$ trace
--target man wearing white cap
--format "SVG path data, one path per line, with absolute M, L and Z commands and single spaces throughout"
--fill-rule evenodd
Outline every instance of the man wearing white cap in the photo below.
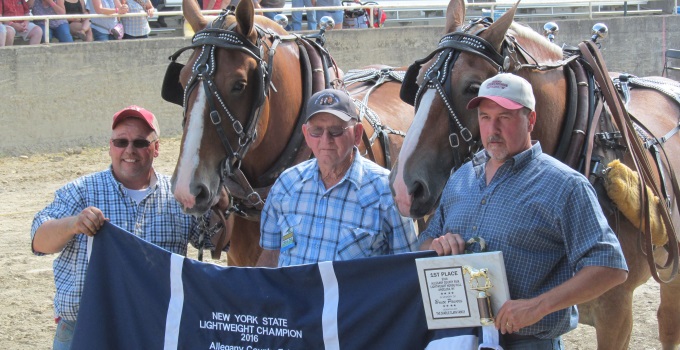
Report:
M 260 244 L 264 250 L 258 262 L 258 266 L 276 267 L 337 260 L 344 260 L 405 252 L 416 250 L 416 237 L 412 220 L 400 216 L 394 204 L 389 187 L 388 179 L 389 171 L 360 156 L 358 149 L 363 129 L 357 109 L 347 93 L 341 90 L 325 89 L 311 96 L 306 109 L 307 119 L 301 130 L 315 158 L 284 171 L 270 190 L 261 218 L 261 237 Z
M 35 255 L 60 253 L 53 263 L 56 289 L 54 304 L 57 327 L 53 349 L 70 349 L 87 267 L 87 236 L 94 236 L 106 220 L 148 241 L 177 254 L 186 255 L 188 242 L 197 247 L 199 234 L 196 218 L 184 214 L 172 194 L 169 176 L 156 173 L 153 167 L 153 159 L 159 155 L 160 131 L 156 117 L 149 110 L 136 106 L 130 106 L 114 114 L 109 149 L 111 164 L 109 169 L 80 177 L 56 191 L 54 201 L 35 215 L 31 229 L 32 249 Z
M 487 251 L 503 251 L 511 299 L 501 307 L 495 320 L 496 327 L 502 334 L 503 349 L 563 349 L 561 335 L 576 327 L 579 315 L 574 305 L 592 300 L 627 279 L 627 266 L 618 241 L 600 208 L 595 191 L 584 176 L 541 151 L 540 143 L 531 140 L 530 134 L 536 122 L 535 101 L 531 85 L 523 78 L 510 74 L 499 74 L 483 82 L 477 97 L 469 102 L 467 109 L 477 108 L 480 136 L 485 149 L 451 175 L 443 192 L 441 202 L 427 228 L 418 238 L 422 249 L 433 249 L 440 255 L 460 254 L 466 251 L 466 242 L 485 241 Z M 467 248 L 480 251 L 478 244 Z

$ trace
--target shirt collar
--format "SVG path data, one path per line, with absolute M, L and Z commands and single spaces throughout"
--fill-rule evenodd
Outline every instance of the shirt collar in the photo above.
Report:
M 358 149 L 355 145 L 353 148 L 354 158 L 350 167 L 346 173 L 343 177 L 338 183 L 339 184 L 347 180 L 354 184 L 357 189 L 361 188 L 361 183 L 363 179 L 363 172 L 357 160 L 361 157 Z M 310 170 L 313 170 L 308 172 L 302 176 L 302 182 L 305 182 L 309 180 L 317 181 L 321 181 L 320 176 L 320 171 L 318 166 L 318 162 L 315 158 L 314 164 Z
M 542 149 L 539 141 L 531 141 L 532 145 L 529 149 L 523 151 L 509 159 L 502 166 L 509 166 L 511 171 L 518 171 L 524 167 L 541 154 L 542 154 Z M 477 177 L 482 176 L 485 164 L 490 158 L 486 150 L 482 150 L 474 155 L 472 162 Z
M 108 172 L 108 174 L 112 183 L 116 184 L 121 194 L 124 193 L 123 184 L 117 180 L 113 174 L 113 170 L 112 165 L 109 165 Z M 158 183 L 158 179 L 159 177 L 156 171 L 152 167 L 153 174 L 150 181 L 149 188 L 152 189 L 152 192 L 155 191 L 159 184 Z

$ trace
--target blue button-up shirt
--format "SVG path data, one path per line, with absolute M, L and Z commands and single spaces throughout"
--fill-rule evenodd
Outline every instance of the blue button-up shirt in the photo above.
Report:
M 388 182 L 389 171 L 362 157 L 355 148 L 355 160 L 341 181 L 327 190 L 321 178 L 316 158 L 309 160 L 284 172 L 273 186 L 268 196 L 261 218 L 261 247 L 270 250 L 280 250 L 279 267 L 324 261 L 344 260 L 413 251 L 417 249 L 415 231 L 413 221 L 399 215 L 391 195 Z
M 539 143 L 535 143 L 531 148 L 506 161 L 498 170 L 487 186 L 485 178 L 485 166 L 488 156 L 485 151 L 478 153 L 471 162 L 464 165 L 450 177 L 442 195 L 441 202 L 427 228 L 420 236 L 421 241 L 439 236 L 448 232 L 461 234 L 465 241 L 475 237 L 482 237 L 486 242 L 488 251 L 503 251 L 511 299 L 526 299 L 538 296 L 565 282 L 581 269 L 587 266 L 603 266 L 621 269 L 627 269 L 620 245 L 599 206 L 595 191 L 585 177 L 553 158 L 543 153 Z M 577 307 L 571 307 L 548 315 L 536 324 L 520 329 L 519 334 L 536 336 L 542 338 L 554 338 L 576 327 L 578 319 Z
M 173 196 L 168 176 L 156 174 L 157 182 L 151 186 L 153 190 L 138 204 L 124 192 L 121 182 L 116 181 L 110 169 L 104 171 L 87 175 L 77 179 L 56 191 L 54 201 L 34 216 L 31 232 L 31 241 L 40 226 L 47 221 L 77 215 L 85 208 L 91 206 L 99 208 L 110 222 L 148 241 L 176 254 L 187 255 L 187 242 L 191 239 L 192 244 L 197 245 L 199 233 L 196 219 L 183 213 L 180 206 Z M 87 267 L 87 236 L 79 233 L 71 239 L 53 263 L 56 292 L 54 302 L 55 316 L 72 321 L 76 320 Z M 37 255 L 44 254 L 33 251 Z

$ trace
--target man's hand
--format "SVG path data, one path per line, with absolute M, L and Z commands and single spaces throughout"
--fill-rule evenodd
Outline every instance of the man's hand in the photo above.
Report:
M 431 250 L 435 250 L 439 256 L 450 255 L 454 255 L 463 254 L 465 251 L 465 242 L 460 234 L 455 234 L 448 232 L 443 236 L 436 238 L 431 242 L 430 247 Z
M 88 236 L 94 236 L 104 223 L 104 222 L 109 221 L 104 215 L 100 209 L 91 206 L 84 209 L 77 215 L 58 219 L 49 220 L 43 223 L 36 231 L 32 244 L 35 251 L 47 254 L 56 253 L 60 252 L 71 239 L 78 234 L 82 233 Z
M 76 216 L 74 218 L 70 232 L 75 234 L 82 233 L 88 236 L 94 236 L 104 223 L 104 222 L 108 221 L 100 209 L 92 206 L 84 209 Z
M 523 300 L 509 300 L 504 303 L 495 319 L 495 328 L 499 330 L 502 334 L 510 334 L 519 331 L 520 329 L 534 324 L 541 320 L 546 315 L 543 315 L 538 312 L 537 301 L 533 299 Z

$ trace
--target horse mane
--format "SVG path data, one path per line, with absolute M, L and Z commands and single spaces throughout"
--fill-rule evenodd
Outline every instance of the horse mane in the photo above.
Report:
M 561 48 L 555 44 L 551 42 L 528 26 L 524 24 L 516 22 L 513 22 L 508 30 L 514 32 L 515 37 L 521 45 L 535 57 L 550 60 L 561 60 L 563 57 L 563 53 Z

